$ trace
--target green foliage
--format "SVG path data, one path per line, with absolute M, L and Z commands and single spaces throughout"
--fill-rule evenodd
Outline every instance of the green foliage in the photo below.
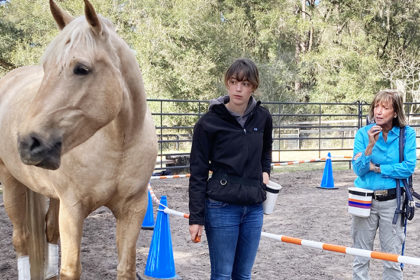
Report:
M 318 11 L 323 23 L 318 36 L 318 45 L 314 50 L 305 55 L 304 60 L 316 78 L 312 85 L 312 99 L 319 101 L 342 102 L 352 102 L 356 100 L 364 100 L 370 102 L 372 95 L 382 88 L 398 88 L 406 95 L 408 100 L 416 101 L 413 97 L 416 85 L 420 89 L 420 78 L 415 85 L 408 83 L 412 76 L 419 75 L 420 71 L 420 65 L 413 66 L 407 71 L 407 58 L 418 60 L 420 35 L 417 31 L 419 27 L 419 13 L 420 3 L 416 1 L 348 1 L 322 1 Z M 396 80 L 403 81 L 404 87 L 398 87 Z
M 261 84 L 257 94 L 262 101 L 339 102 L 370 101 L 376 91 L 385 87 L 399 87 L 406 95 L 407 101 L 420 101 L 420 75 L 419 52 L 420 39 L 419 26 L 420 2 L 400 0 L 325 0 L 321 1 L 263 0 L 197 0 L 193 2 L 186 0 L 91 0 L 97 11 L 112 21 L 118 32 L 137 54 L 137 59 L 142 69 L 148 98 L 188 99 L 207 100 L 225 94 L 222 80 L 225 69 L 238 57 L 249 57 L 255 61 L 260 70 Z M 0 6 L 0 76 L 15 67 L 38 63 L 43 51 L 58 31 L 50 12 L 47 0 L 12 0 Z M 77 16 L 83 13 L 83 1 L 56 1 L 59 6 Z M 172 109 L 189 111 L 197 109 L 192 105 L 174 104 Z M 174 124 L 182 122 L 174 118 Z
M 38 62 L 47 44 L 55 36 L 56 29 L 50 15 L 50 18 L 46 17 L 49 13 L 49 8 L 44 1 L 36 0 L 32 1 L 14 0 L 4 5 L 0 6 L 0 15 L 2 26 L 9 26 L 5 29 L 1 28 L 1 38 L 6 38 L 5 43 L 0 45 L 3 59 L 7 59 L 7 62 L 15 66 L 20 66 L 34 64 Z

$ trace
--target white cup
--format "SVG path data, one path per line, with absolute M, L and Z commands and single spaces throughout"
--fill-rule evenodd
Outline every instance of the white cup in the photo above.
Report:
M 263 206 L 264 214 L 270 214 L 273 212 L 279 192 L 282 187 L 281 185 L 271 181 L 269 181 L 269 183 L 265 186 L 267 186 L 266 193 L 266 199 L 263 203 Z

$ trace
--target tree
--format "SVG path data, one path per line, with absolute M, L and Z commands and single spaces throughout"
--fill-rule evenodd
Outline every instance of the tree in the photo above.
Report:
M 112 21 L 117 31 L 135 52 L 142 71 L 148 98 L 198 99 L 207 100 L 225 94 L 222 78 L 226 68 L 238 57 L 248 57 L 255 61 L 260 71 L 261 81 L 259 98 L 265 100 L 311 102 L 353 102 L 357 100 L 370 100 L 373 94 L 382 88 L 403 85 L 408 101 L 419 101 L 418 69 L 420 37 L 419 28 L 420 2 L 411 0 L 322 0 L 249 0 L 196 0 L 193 4 L 188 0 L 91 0 L 97 11 Z M 27 1 L 15 0 L 0 5 L 0 75 L 18 66 L 37 63 L 47 45 L 58 32 L 49 10 L 48 1 L 42 0 Z M 57 1 L 60 6 L 75 16 L 83 12 L 83 1 Z M 192 107 L 179 109 L 196 110 Z

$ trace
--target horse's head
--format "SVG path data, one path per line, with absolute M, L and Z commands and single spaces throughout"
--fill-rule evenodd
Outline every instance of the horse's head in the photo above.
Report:
M 57 169 L 60 165 L 61 155 L 87 140 L 98 130 L 114 119 L 121 110 L 123 97 L 124 84 L 120 70 L 121 62 L 117 54 L 119 46 L 117 37 L 109 21 L 97 15 L 89 1 L 85 0 L 85 15 L 74 19 L 50 0 L 51 11 L 61 31 L 48 47 L 42 61 L 44 76 L 40 87 L 33 99 L 18 133 L 18 149 L 23 163 L 50 169 Z

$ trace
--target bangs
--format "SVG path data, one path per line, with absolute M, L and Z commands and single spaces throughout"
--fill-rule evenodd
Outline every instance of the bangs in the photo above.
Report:
M 250 71 L 246 71 L 245 69 L 238 69 L 235 71 L 231 71 L 234 72 L 230 75 L 228 75 L 230 80 L 232 77 L 238 81 L 247 81 L 251 82 L 250 80 L 251 78 Z
M 78 53 L 78 56 L 82 55 L 91 61 L 92 61 L 97 49 L 97 44 L 93 34 L 90 30 L 89 26 L 84 17 L 79 17 L 70 22 L 49 45 L 41 59 L 41 63 L 45 63 L 47 60 L 51 60 L 54 64 L 61 68 L 66 67 L 70 64 L 71 59 L 75 56 L 74 53 Z
M 380 92 L 376 97 L 374 103 L 375 105 L 380 104 L 392 104 L 390 105 L 394 107 L 393 96 L 387 92 Z
M 226 86 L 229 80 L 233 78 L 237 80 L 238 81 L 247 81 L 251 83 L 254 87 L 254 89 L 257 89 L 259 85 L 259 77 L 258 70 L 254 63 L 251 61 L 247 59 L 239 59 L 233 63 L 229 68 L 225 74 L 225 82 Z

